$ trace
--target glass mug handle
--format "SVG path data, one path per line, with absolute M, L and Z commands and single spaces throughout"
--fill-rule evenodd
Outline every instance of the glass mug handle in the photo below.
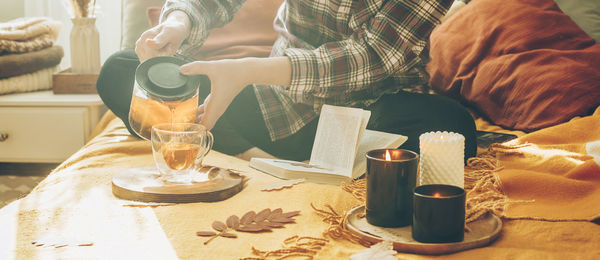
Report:
M 205 157 L 212 148 L 213 144 L 214 138 L 211 132 L 207 130 L 206 131 L 207 135 L 205 136 L 207 137 L 204 141 L 203 146 L 206 150 L 202 156 L 203 157 Z

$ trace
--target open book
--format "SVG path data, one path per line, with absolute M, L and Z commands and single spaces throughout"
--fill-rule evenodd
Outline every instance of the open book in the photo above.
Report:
M 360 177 L 366 170 L 366 153 L 372 149 L 396 148 L 406 141 L 407 137 L 400 135 L 365 129 L 370 117 L 370 112 L 362 109 L 324 105 L 321 112 L 309 163 L 277 159 L 257 158 L 252 158 L 250 162 L 251 167 L 283 179 L 305 179 L 312 182 L 334 184 L 340 184 L 344 181 Z

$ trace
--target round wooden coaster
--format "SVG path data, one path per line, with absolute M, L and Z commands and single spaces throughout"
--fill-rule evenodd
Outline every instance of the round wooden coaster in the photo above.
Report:
M 210 171 L 209 177 L 207 181 L 187 184 L 167 183 L 160 180 L 156 167 L 144 167 L 131 169 L 120 173 L 114 176 L 112 180 L 112 190 L 114 195 L 120 198 L 130 200 L 146 202 L 173 203 L 208 202 L 212 202 L 224 200 L 236 194 L 242 190 L 243 186 L 243 176 L 224 169 L 216 168 L 211 169 L 207 167 L 201 170 Z
M 364 216 L 364 205 L 353 208 L 347 213 L 345 217 L 344 223 L 347 229 L 359 236 L 375 244 L 384 240 L 392 241 L 395 250 L 401 252 L 436 255 L 450 253 L 483 246 L 487 245 L 499 237 L 502 226 L 502 222 L 500 218 L 492 214 L 488 213 L 476 220 L 466 225 L 471 230 L 465 233 L 463 241 L 452 243 L 423 243 L 416 241 L 412 238 L 412 231 L 410 226 L 395 228 L 385 228 L 376 226 L 369 224 Z

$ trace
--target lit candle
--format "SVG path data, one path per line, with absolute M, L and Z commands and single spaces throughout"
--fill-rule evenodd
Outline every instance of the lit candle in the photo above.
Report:
M 465 211 L 465 193 L 464 189 L 454 186 L 437 184 L 438 185 L 425 185 L 417 187 L 414 191 L 414 201 L 412 231 L 412 237 L 417 241 L 425 243 L 444 243 L 459 242 L 464 239 Z
M 422 134 L 419 139 L 420 145 L 420 152 L 421 158 L 419 164 L 419 185 L 434 184 L 447 184 L 460 187 L 464 187 L 464 138 L 461 134 L 450 132 L 441 132 L 430 132 Z
M 367 168 L 366 179 L 367 183 L 366 192 L 366 218 L 369 223 L 376 226 L 389 227 L 397 227 L 410 225 L 412 221 L 412 209 L 413 205 L 412 196 L 417 180 L 417 173 L 419 156 L 415 153 L 411 151 L 398 149 L 379 149 L 370 151 L 366 154 L 367 162 Z

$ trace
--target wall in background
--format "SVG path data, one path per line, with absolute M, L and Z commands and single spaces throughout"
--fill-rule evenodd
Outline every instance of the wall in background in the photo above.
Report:
M 23 17 L 24 15 L 24 0 L 0 0 L 0 22 L 5 22 L 16 18 Z

